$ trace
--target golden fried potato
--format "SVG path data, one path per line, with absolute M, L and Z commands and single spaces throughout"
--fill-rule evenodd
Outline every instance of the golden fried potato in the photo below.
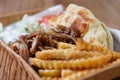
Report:
M 61 77 L 64 78 L 68 76 L 74 74 L 72 73 L 78 72 L 78 70 L 74 70 L 66 69 L 67 70 L 62 70 L 61 73 Z
M 85 69 L 85 70 L 81 70 L 80 72 L 79 70 L 77 72 L 74 72 L 72 73 L 72 71 L 71 71 L 71 74 L 69 74 L 69 76 L 62 77 L 62 80 L 78 80 L 78 79 L 81 79 L 84 78 L 84 77 L 93 74 L 93 73 L 96 73 L 102 70 L 112 66 L 116 65 L 116 64 L 120 64 L 120 59 L 118 59 L 110 63 L 104 64 L 101 67 L 98 67 L 99 68 Z M 70 72 L 69 72 L 70 73 Z
M 41 77 L 41 80 L 62 80 L 62 79 L 58 77 L 53 77 L 55 78 L 51 77 Z
M 80 50 L 91 51 L 96 51 L 100 52 L 104 54 L 111 54 L 112 55 L 112 59 L 116 59 L 120 58 L 120 53 L 118 52 L 112 51 L 104 47 L 97 45 L 95 45 L 88 43 L 81 39 L 77 39 L 76 45 Z
M 85 58 L 86 59 L 91 57 L 103 55 L 104 54 L 102 54 L 98 52 L 94 52 L 88 51 L 90 52 L 77 50 L 68 49 L 62 50 L 64 49 L 55 49 L 53 50 L 49 50 L 39 51 L 36 53 L 36 57 L 43 60 L 48 60 L 49 59 L 50 60 L 57 59 L 61 60 L 59 59 L 64 60 L 74 59 L 78 59 Z
M 41 69 L 39 70 L 38 71 L 39 75 L 42 77 L 60 77 L 61 75 L 61 71 L 59 70 L 47 70 L 49 69 L 45 70 Z
M 97 71 L 97 69 L 86 69 L 88 70 L 84 70 L 76 72 L 66 77 L 63 77 L 62 80 L 77 80 L 82 78 L 88 75 L 89 74 L 91 74 Z
M 72 48 L 73 49 L 77 49 L 76 45 L 71 44 L 62 42 L 58 42 L 57 47 L 59 49 L 68 49 Z
M 38 68 L 49 69 L 84 69 L 93 68 L 101 66 L 106 63 L 110 61 L 111 59 L 111 55 L 103 55 L 101 56 L 97 56 L 90 58 L 86 59 L 82 59 L 70 60 L 41 60 L 37 58 L 30 58 L 30 60 L 31 64 L 38 67 Z

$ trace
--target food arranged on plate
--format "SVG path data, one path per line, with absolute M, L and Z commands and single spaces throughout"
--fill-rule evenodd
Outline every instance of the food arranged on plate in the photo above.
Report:
M 18 28 L 17 29 L 23 34 L 18 34 L 15 40 L 11 41 L 5 41 L 10 47 L 26 61 L 29 65 L 33 67 L 38 74 L 39 74 L 41 79 L 46 80 L 54 80 L 52 79 L 59 80 L 68 80 L 83 79 L 87 76 L 95 73 L 110 66 L 120 64 L 120 53 L 118 52 L 113 51 L 113 39 L 111 34 L 106 25 L 97 19 L 92 13 L 92 12 L 85 8 L 74 4 L 70 4 L 66 9 L 66 10 L 58 14 L 47 15 L 42 17 L 38 19 L 33 19 L 31 16 L 31 19 L 25 19 L 25 23 L 22 22 L 19 22 Z M 26 23 L 29 23 L 30 20 L 31 25 L 27 24 Z M 4 36 L 3 32 L 1 36 Z M 25 27 L 20 27 L 20 26 L 24 26 Z M 5 39 L 7 38 L 3 38 L 3 40 Z

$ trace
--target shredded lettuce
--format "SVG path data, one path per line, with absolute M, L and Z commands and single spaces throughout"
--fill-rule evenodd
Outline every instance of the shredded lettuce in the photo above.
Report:
M 33 16 L 24 15 L 21 21 L 18 22 L 8 26 L 3 30 L 1 26 L 3 24 L 0 24 L 0 31 L 2 31 L 0 34 L 0 38 L 3 39 L 4 42 L 7 43 L 16 41 L 20 35 L 23 35 L 28 34 L 32 31 L 37 31 L 39 24 L 36 18 Z

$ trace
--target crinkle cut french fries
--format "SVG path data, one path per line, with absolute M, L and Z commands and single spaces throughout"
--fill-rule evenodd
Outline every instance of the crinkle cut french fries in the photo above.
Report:
M 55 49 L 53 50 L 49 50 L 39 51 L 36 53 L 36 57 L 42 60 L 47 60 L 56 59 L 67 60 L 74 59 L 78 59 L 85 58 L 86 59 L 90 57 L 99 56 L 104 54 L 102 54 L 98 53 L 100 52 L 97 52 L 93 51 L 95 52 L 91 51 L 93 52 L 89 51 L 90 52 L 77 50 L 68 49 L 62 50 L 64 49 Z
M 70 48 L 74 49 L 76 49 L 78 48 L 74 45 L 62 42 L 58 42 L 57 47 L 59 49 L 72 49 Z
M 62 42 L 59 42 L 58 45 L 57 49 L 49 50 L 45 50 L 36 52 L 36 54 L 34 58 L 30 58 L 30 63 L 38 68 L 38 72 L 41 78 L 41 79 L 46 80 L 76 80 L 84 78 L 86 76 L 106 68 L 110 66 L 117 65 L 115 64 L 120 64 L 120 53 L 113 51 L 112 51 L 101 46 L 95 45 L 88 43 L 81 39 L 78 39 L 76 43 L 76 45 L 66 43 Z
M 56 69 L 52 70 L 46 70 L 48 69 L 44 70 L 40 69 L 41 70 L 38 70 L 39 75 L 42 77 L 42 76 L 47 77 L 60 77 L 61 75 L 61 70 L 54 70 Z
M 70 72 L 66 74 L 70 74 L 62 78 L 64 79 L 61 80 L 75 80 L 80 79 L 87 75 L 89 75 L 96 72 L 102 70 L 100 69 L 104 69 L 113 65 L 120 64 L 120 59 L 118 59 L 116 60 L 111 63 L 104 64 L 103 66 L 96 68 L 83 70 L 81 71 L 76 71 L 78 72 L 74 71 L 68 71 L 66 72 Z M 64 75 L 65 75 L 65 74 L 64 73 Z
M 57 77 L 41 77 L 41 80 L 61 80 L 61 78 Z
M 79 69 L 79 70 L 91 68 L 95 68 L 101 66 L 106 63 L 110 61 L 111 60 L 111 56 L 110 55 L 107 55 L 103 56 L 97 56 L 96 58 L 96 56 L 92 58 L 84 59 L 69 60 L 41 60 L 37 58 L 31 58 L 30 60 L 34 66 L 37 66 L 38 68 L 45 69 L 61 69 L 59 70 L 64 69 Z
M 96 51 L 100 52 L 104 54 L 111 54 L 113 59 L 117 59 L 120 58 L 120 53 L 118 52 L 112 51 L 104 47 L 97 45 L 93 45 L 88 43 L 81 39 L 77 39 L 76 46 L 77 44 L 78 49 L 88 51 Z

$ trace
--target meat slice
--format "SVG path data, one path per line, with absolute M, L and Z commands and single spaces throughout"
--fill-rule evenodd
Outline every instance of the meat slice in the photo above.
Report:
M 39 51 L 51 49 L 53 49 L 57 48 L 57 43 L 60 42 L 64 42 L 72 44 L 75 44 L 76 40 L 81 37 L 81 35 L 80 31 L 75 28 L 69 27 L 67 27 L 61 26 L 60 25 L 56 28 L 51 28 L 50 31 L 51 29 L 50 33 L 49 31 L 46 32 L 41 26 L 41 30 L 38 31 L 38 32 L 27 34 L 29 35 L 24 35 L 20 36 L 18 41 L 10 45 L 13 50 L 19 54 L 28 62 L 29 57 L 34 57 L 36 52 Z

